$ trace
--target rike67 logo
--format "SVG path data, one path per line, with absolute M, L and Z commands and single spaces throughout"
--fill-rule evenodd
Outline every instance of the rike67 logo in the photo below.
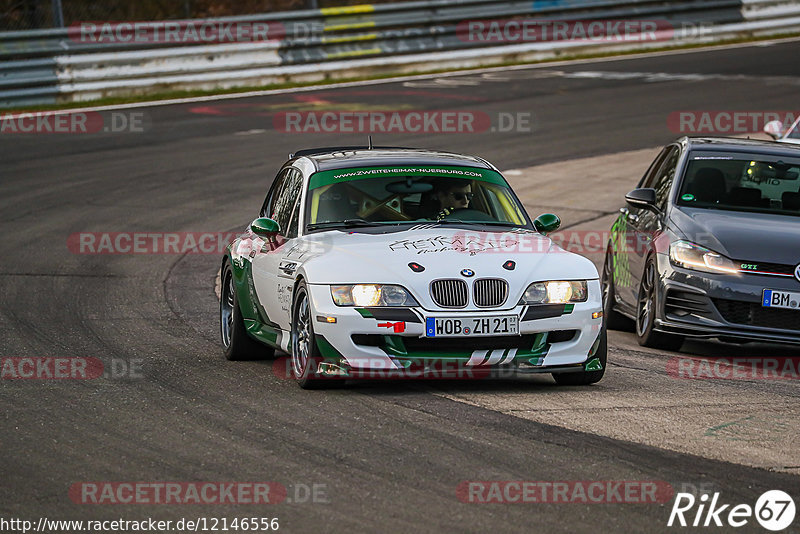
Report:
M 718 527 L 730 527 L 737 528 L 747 525 L 754 518 L 765 529 L 772 531 L 781 531 L 789 527 L 794 520 L 796 512 L 795 503 L 791 496 L 780 490 L 771 490 L 762 494 L 757 500 L 753 508 L 748 504 L 733 505 L 720 502 L 720 492 L 715 492 L 711 497 L 705 492 L 697 498 L 691 493 L 677 493 L 671 512 L 667 526 Z

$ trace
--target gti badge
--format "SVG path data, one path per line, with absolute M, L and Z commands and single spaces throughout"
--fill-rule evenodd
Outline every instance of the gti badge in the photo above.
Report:
M 800 280 L 800 264 L 798 264 L 795 269 L 794 273 L 795 277 L 799 282 Z
M 465 277 L 471 277 L 475 275 L 474 271 L 470 269 L 463 269 L 460 274 Z

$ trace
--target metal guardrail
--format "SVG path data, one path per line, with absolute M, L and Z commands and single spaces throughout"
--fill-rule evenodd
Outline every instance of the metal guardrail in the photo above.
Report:
M 213 23 L 281 25 L 282 33 L 280 40 L 211 44 L 138 42 L 99 43 L 82 40 L 78 28 L 9 32 L 0 32 L 0 107 L 16 107 L 172 90 L 225 88 L 263 85 L 289 79 L 314 79 L 360 75 L 368 71 L 408 70 L 415 65 L 421 69 L 490 62 L 492 57 L 521 59 L 526 54 L 590 48 L 609 48 L 609 43 L 577 43 L 566 41 L 523 43 L 489 43 L 466 40 L 458 32 L 460 22 L 518 18 L 566 21 L 591 20 L 660 20 L 674 27 L 673 41 L 707 42 L 733 35 L 800 31 L 800 0 L 559 0 L 429 0 L 394 4 L 365 5 L 214 19 Z M 701 26 L 706 29 L 702 35 L 688 31 Z M 205 21 L 189 21 L 198 25 Z

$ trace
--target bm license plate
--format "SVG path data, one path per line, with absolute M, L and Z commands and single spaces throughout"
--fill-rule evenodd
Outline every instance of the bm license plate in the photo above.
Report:
M 519 335 L 519 318 L 515 315 L 503 315 L 505 316 L 477 317 L 426 317 L 426 337 L 448 337 L 471 336 L 514 335 Z
M 762 306 L 765 307 L 792 309 L 796 309 L 800 308 L 800 293 L 794 292 L 766 289 L 763 291 Z

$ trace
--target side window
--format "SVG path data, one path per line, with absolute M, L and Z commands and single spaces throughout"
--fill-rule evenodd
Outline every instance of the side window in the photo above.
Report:
M 648 183 L 652 183 L 652 181 L 656 172 L 660 167 L 666 155 L 671 147 L 668 146 L 663 149 L 653 161 L 641 179 L 637 187 L 637 188 L 641 188 L 652 187 L 649 185 L 645 185 Z
M 287 168 L 279 172 L 268 192 L 261 209 L 260 217 L 272 218 L 274 214 L 272 207 L 274 204 L 274 200 L 286 179 L 289 173 L 293 169 Z
M 671 146 L 665 158 L 663 163 L 650 184 L 644 187 L 653 187 L 656 191 L 656 199 L 657 207 L 662 210 L 665 208 L 674 179 L 677 166 L 680 156 L 680 149 L 676 146 Z
M 274 198 L 270 204 L 270 209 L 272 217 L 278 224 L 280 228 L 281 234 L 286 235 L 289 228 L 290 219 L 297 200 L 300 197 L 302 184 L 302 174 L 296 169 L 290 168 L 285 178 L 276 191 Z

